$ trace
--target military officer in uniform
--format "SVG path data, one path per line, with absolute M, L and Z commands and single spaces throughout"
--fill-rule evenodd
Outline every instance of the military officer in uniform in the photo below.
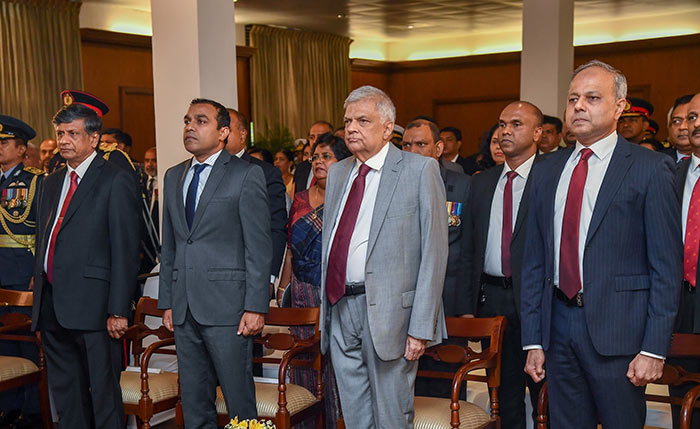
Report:
M 638 144 L 642 143 L 645 137 L 645 132 L 650 125 L 650 118 L 654 111 L 653 105 L 646 100 L 640 98 L 628 97 L 625 109 L 618 120 L 617 131 L 619 134 L 630 142 Z
M 34 263 L 35 231 L 35 197 L 42 180 L 43 170 L 31 167 L 25 167 L 22 162 L 27 148 L 27 144 L 36 134 L 32 128 L 21 120 L 0 114 L 0 279 L 0 288 L 15 290 L 30 290 Z M 37 387 L 31 386 L 0 393 L 0 426 L 15 424 L 18 420 L 27 420 L 27 415 L 40 415 Z M 19 356 L 31 359 L 38 363 L 38 350 L 34 344 L 0 341 L 0 355 Z M 0 314 L 10 312 L 23 312 L 31 317 L 31 309 L 11 308 L 0 308 Z

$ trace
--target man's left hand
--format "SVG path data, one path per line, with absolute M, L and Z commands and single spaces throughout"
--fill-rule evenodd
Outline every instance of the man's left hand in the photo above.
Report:
M 118 339 L 122 337 L 126 331 L 128 327 L 128 321 L 126 317 L 120 317 L 110 316 L 107 320 L 107 329 L 110 336 L 115 339 Z
M 238 328 L 237 335 L 242 335 L 246 336 L 255 335 L 259 334 L 262 330 L 264 326 L 264 314 L 260 313 L 250 312 L 245 312 L 243 315 Z
M 405 359 L 410 361 L 419 359 L 425 351 L 427 340 L 417 339 L 411 336 L 408 336 L 407 339 L 405 352 L 404 357 Z
M 630 362 L 627 376 L 631 383 L 637 387 L 644 386 L 659 379 L 662 376 L 664 364 L 663 360 L 639 354 Z

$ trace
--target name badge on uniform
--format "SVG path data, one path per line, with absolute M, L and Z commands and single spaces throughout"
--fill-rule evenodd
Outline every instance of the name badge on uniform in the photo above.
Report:
M 461 217 L 463 203 L 457 202 L 447 201 L 446 204 L 448 215 L 448 226 L 452 227 L 452 226 L 456 227 L 461 225 L 461 220 L 460 215 Z

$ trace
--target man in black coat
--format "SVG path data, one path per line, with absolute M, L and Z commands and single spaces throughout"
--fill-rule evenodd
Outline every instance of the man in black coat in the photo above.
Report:
M 313 179 L 313 175 L 311 172 L 311 161 L 304 161 L 298 164 L 294 173 L 295 193 L 308 189 L 311 185 Z M 309 131 L 308 141 L 311 147 L 312 147 L 320 136 L 326 133 L 333 133 L 333 127 L 328 121 L 315 121 L 312 125 Z
M 463 290 L 467 296 L 468 308 L 465 312 L 480 317 L 506 316 L 507 324 L 503 340 L 501 364 L 501 384 L 499 391 L 502 424 L 504 428 L 526 428 L 526 418 L 524 398 L 526 383 L 530 391 L 530 398 L 535 411 L 539 387 L 523 371 L 526 355 L 521 346 L 520 317 L 520 278 L 525 238 L 525 226 L 528 208 L 529 184 L 529 173 L 535 159 L 543 117 L 541 111 L 531 103 L 520 101 L 509 104 L 501 113 L 497 131 L 501 147 L 506 157 L 506 162 L 473 176 L 473 188 L 466 212 L 465 221 L 472 240 L 467 251 L 468 274 L 467 285 Z
M 447 199 L 445 216 L 448 216 L 448 231 L 449 249 L 443 296 L 444 313 L 446 317 L 453 317 L 467 313 L 469 308 L 465 294 L 459 292 L 460 288 L 464 288 L 467 271 L 466 256 L 470 232 L 461 220 L 462 210 L 466 210 L 466 205 L 469 197 L 471 185 L 471 178 L 465 174 L 446 168 L 444 163 L 449 162 L 440 159 L 443 149 L 443 142 L 440 136 L 439 130 L 434 123 L 419 119 L 411 122 L 407 125 L 403 137 L 402 146 L 403 150 L 415 153 L 438 160 L 440 167 L 440 173 L 444 183 Z M 451 389 L 451 380 L 424 379 L 418 378 L 416 382 L 416 396 L 450 397 Z M 436 362 L 432 358 L 423 356 L 419 362 L 419 369 L 450 371 L 456 371 L 457 367 Z
M 96 150 L 100 139 L 102 103 L 95 99 L 91 105 L 69 99 L 53 119 L 60 153 L 67 163 L 45 179 L 38 200 L 33 319 L 32 329 L 41 330 L 49 376 L 49 384 L 62 427 L 123 429 L 124 419 L 120 386 L 121 352 L 122 342 L 117 340 L 125 333 L 137 276 L 140 225 L 136 183 L 128 172 L 99 156 Z

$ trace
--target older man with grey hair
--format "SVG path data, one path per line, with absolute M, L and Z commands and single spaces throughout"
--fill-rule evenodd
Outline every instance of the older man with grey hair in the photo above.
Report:
M 411 153 L 402 152 L 390 144 L 395 118 L 395 108 L 390 98 L 382 91 L 370 86 L 363 86 L 351 92 L 345 102 L 344 120 L 347 146 L 354 155 L 330 167 L 326 188 L 322 262 L 322 305 L 321 310 L 322 352 L 330 351 L 337 379 L 345 423 L 348 428 L 412 428 L 414 389 L 418 360 L 427 346 L 441 342 L 446 335 L 441 297 L 444 282 L 448 249 L 448 234 L 445 190 L 436 160 Z

